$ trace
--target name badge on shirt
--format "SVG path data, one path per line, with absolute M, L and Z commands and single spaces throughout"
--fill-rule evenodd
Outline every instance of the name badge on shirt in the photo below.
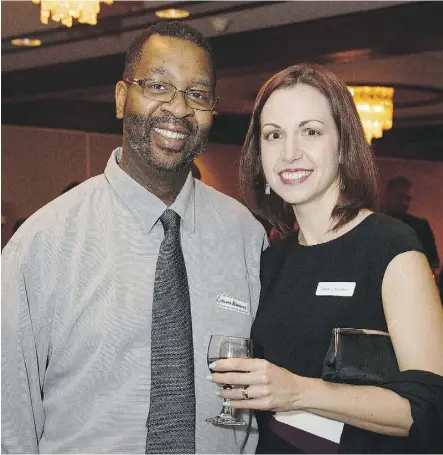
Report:
M 319 282 L 316 292 L 316 296 L 339 296 L 346 297 L 353 296 L 356 285 L 356 282 Z
M 226 295 L 217 293 L 216 299 L 218 306 L 226 309 L 236 311 L 245 314 L 249 315 L 250 313 L 249 307 L 249 303 Z

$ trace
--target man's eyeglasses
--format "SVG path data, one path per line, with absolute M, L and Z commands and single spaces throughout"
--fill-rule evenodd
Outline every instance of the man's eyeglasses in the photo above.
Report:
M 173 85 L 168 83 L 148 80 L 144 79 L 123 79 L 128 84 L 134 84 L 139 85 L 142 89 L 142 95 L 147 98 L 158 102 L 167 103 L 171 102 L 176 95 L 177 91 L 183 93 L 187 105 L 193 109 L 203 111 L 212 111 L 214 108 L 218 100 L 211 91 L 192 89 L 188 89 L 185 91 L 179 90 Z

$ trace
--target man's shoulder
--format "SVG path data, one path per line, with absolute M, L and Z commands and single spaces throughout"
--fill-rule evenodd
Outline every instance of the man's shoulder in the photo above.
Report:
M 89 179 L 51 201 L 27 218 L 10 240 L 11 243 L 25 245 L 29 245 L 37 236 L 46 235 L 53 235 L 54 231 L 61 229 L 61 225 L 65 225 L 70 222 L 74 223 L 81 220 L 80 216 L 76 216 L 86 206 L 94 205 L 94 195 L 103 191 L 107 185 L 105 177 L 102 173 L 101 175 Z
M 223 193 L 207 185 L 200 181 L 196 181 L 196 189 L 201 194 L 208 204 L 211 204 L 216 211 L 223 214 L 224 217 L 235 219 L 238 219 L 243 222 L 256 226 L 262 226 L 254 217 L 247 207 L 234 198 Z

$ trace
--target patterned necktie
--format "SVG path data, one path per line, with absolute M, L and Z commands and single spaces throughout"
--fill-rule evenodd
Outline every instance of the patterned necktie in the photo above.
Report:
M 191 311 L 187 275 L 180 240 L 180 216 L 172 210 L 167 209 L 160 218 L 164 228 L 165 235 L 160 247 L 155 276 L 152 318 L 151 349 L 151 376 L 150 409 L 146 424 L 148 429 L 145 453 L 195 453 L 195 397 L 194 364 Z

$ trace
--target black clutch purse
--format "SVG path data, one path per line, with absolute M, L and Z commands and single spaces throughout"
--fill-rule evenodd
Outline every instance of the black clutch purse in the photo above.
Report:
M 388 333 L 374 330 L 345 328 L 334 328 L 332 334 L 331 341 L 324 360 L 322 378 L 327 381 L 361 385 L 377 385 L 399 373 L 398 365 L 391 341 Z

